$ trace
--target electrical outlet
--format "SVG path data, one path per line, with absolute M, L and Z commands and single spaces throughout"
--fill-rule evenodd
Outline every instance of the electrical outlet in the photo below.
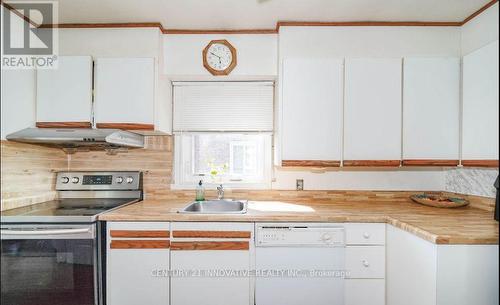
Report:
M 304 190 L 304 180 L 302 179 L 296 179 L 296 190 L 299 191 Z

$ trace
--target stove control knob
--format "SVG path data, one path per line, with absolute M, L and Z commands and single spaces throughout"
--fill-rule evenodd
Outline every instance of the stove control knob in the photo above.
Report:
M 79 178 L 77 177 L 72 177 L 71 181 L 72 181 L 73 184 L 77 184 L 79 182 Z
M 129 176 L 130 177 L 127 177 L 126 181 L 129 185 L 130 184 L 134 181 L 133 177 Z
M 124 181 L 123 177 L 120 176 L 116 178 L 116 183 L 120 184 L 123 183 L 123 179 Z
M 66 184 L 69 182 L 69 178 L 67 177 L 61 177 L 61 183 Z

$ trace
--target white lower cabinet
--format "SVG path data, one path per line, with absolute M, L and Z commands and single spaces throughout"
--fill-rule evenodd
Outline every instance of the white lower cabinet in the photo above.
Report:
M 386 224 L 349 223 L 345 224 L 346 232 L 346 243 L 345 266 L 346 271 L 344 305 L 385 305 L 385 300 L 386 296 L 385 289 L 386 255 L 385 247 L 386 239 Z
M 169 278 L 168 274 L 169 268 L 169 223 L 111 222 L 107 229 L 107 258 L 106 281 L 106 297 L 108 305 L 135 305 L 139 304 L 158 305 L 169 305 Z
M 499 303 L 498 289 L 499 285 L 499 250 L 498 245 L 443 245 L 431 243 L 403 230 L 387 225 L 387 305 L 467 305 L 471 304 L 478 305 L 491 305 Z
M 248 305 L 253 304 L 253 290 L 251 278 L 243 274 L 238 273 L 250 270 L 253 266 L 253 257 L 251 253 L 253 249 L 253 224 L 247 223 L 240 224 L 232 223 L 172 223 L 171 266 L 172 270 L 171 287 L 171 305 Z
M 262 305 L 255 301 L 255 280 L 243 272 L 256 269 L 253 223 L 153 222 L 110 222 L 107 229 L 107 250 L 106 297 L 108 305 L 135 305 L 139 304 L 158 305 Z M 499 267 L 498 262 L 498 245 L 442 245 L 431 243 L 403 230 L 383 224 L 344 223 L 346 240 L 345 256 L 344 305 L 487 305 L 498 304 Z M 306 253 L 303 260 L 312 259 Z M 281 255 L 284 261 L 290 257 Z
M 385 279 L 345 279 L 345 305 L 385 305 Z
M 385 276 L 385 246 L 348 246 L 346 249 L 346 254 L 345 265 L 346 269 L 350 274 L 350 278 L 356 278 L 360 279 L 367 278 L 371 279 L 376 278 L 383 279 Z

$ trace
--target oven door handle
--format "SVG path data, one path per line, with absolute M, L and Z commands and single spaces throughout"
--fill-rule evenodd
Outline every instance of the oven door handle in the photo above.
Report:
M 6 229 L 8 230 L 2 229 L 1 231 L 2 235 L 6 236 L 13 235 L 17 236 L 36 235 L 61 235 L 84 234 L 89 233 L 91 232 L 91 228 L 83 228 L 81 229 L 70 229 L 48 230 L 41 230 L 37 229 L 31 230 L 14 230 Z

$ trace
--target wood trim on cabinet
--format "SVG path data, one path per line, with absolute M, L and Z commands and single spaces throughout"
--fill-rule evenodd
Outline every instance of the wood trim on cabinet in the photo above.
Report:
M 181 238 L 251 238 L 251 232 L 245 231 L 199 231 L 182 230 L 178 231 L 172 231 L 172 237 Z
M 498 168 L 499 166 L 499 160 L 462 160 L 461 163 L 464 167 L 479 167 Z
M 282 160 L 281 164 L 283 168 L 284 167 L 317 167 L 321 168 L 328 167 L 340 167 L 341 163 L 340 161 L 336 160 Z
M 466 18 L 461 22 L 461 26 L 465 24 L 476 17 L 489 8 L 498 2 L 498 0 L 492 0 L 475 12 Z
M 215 242 L 209 241 L 205 241 L 201 242 L 171 242 L 171 251 L 185 251 L 216 250 L 249 250 L 249 242 L 245 241 L 231 241 L 223 242 L 219 241 Z
M 407 159 L 402 161 L 402 165 L 405 166 L 451 166 L 449 167 L 458 166 L 459 164 L 459 160 L 448 160 L 428 159 Z
M 110 244 L 110 249 L 168 249 L 170 246 L 170 240 L 112 240 Z
M 89 122 L 36 122 L 36 127 L 41 128 L 91 128 L 92 124 Z
M 170 236 L 170 231 L 160 230 L 110 230 L 110 235 L 111 237 L 122 238 L 169 238 Z
M 344 160 L 343 162 L 343 166 L 346 167 L 399 167 L 402 161 L 398 160 Z
M 113 129 L 132 130 L 154 130 L 154 126 L 153 124 L 133 123 L 97 123 L 96 126 L 97 128 L 108 129 Z

